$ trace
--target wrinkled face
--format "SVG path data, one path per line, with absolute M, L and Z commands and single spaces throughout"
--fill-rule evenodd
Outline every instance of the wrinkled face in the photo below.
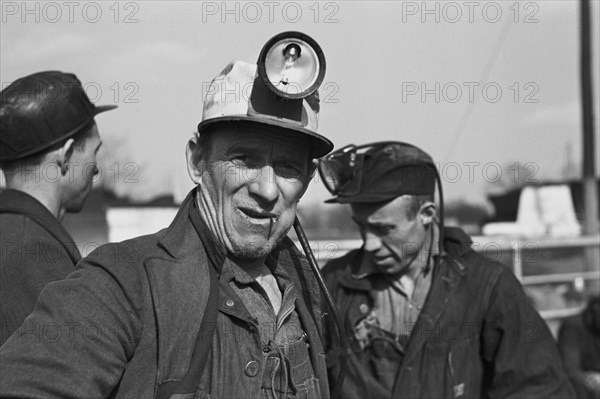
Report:
M 221 130 L 210 133 L 210 148 L 201 163 L 201 177 L 200 188 L 208 199 L 204 201 L 211 230 L 225 246 L 231 254 L 241 259 L 256 259 L 266 256 L 286 234 L 293 224 L 297 205 L 306 188 L 313 169 L 309 161 L 309 143 L 306 138 L 294 136 L 270 129 L 237 126 L 226 131 Z
M 74 148 L 71 156 L 69 160 L 69 169 L 64 177 L 64 191 L 63 195 L 65 206 L 67 212 L 78 212 L 82 209 L 86 199 L 92 188 L 94 176 L 98 173 L 97 162 L 97 154 L 102 144 L 96 124 L 94 124 L 90 133 L 84 140 L 82 148 Z
M 364 243 L 363 248 L 371 258 L 374 264 L 384 273 L 393 275 L 407 271 L 421 250 L 426 238 L 426 230 L 419 213 L 415 218 L 408 218 L 410 196 L 400 196 L 389 202 L 382 205 L 365 204 L 357 203 L 351 204 L 353 217 L 359 228 Z

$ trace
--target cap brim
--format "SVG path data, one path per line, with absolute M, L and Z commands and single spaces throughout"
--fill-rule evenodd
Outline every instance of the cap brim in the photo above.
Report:
M 312 152 L 311 156 L 314 158 L 319 158 L 331 152 L 334 146 L 332 142 L 326 138 L 308 129 L 303 128 L 299 126 L 297 127 L 291 125 L 287 122 L 263 117 L 257 117 L 250 115 L 240 115 L 238 116 L 226 116 L 208 119 L 199 123 L 198 128 L 199 133 L 216 124 L 237 123 L 247 123 L 252 124 L 267 125 L 285 129 L 286 131 L 303 133 L 308 136 L 312 143 Z
M 69 138 L 77 133 L 88 124 L 97 114 L 117 108 L 117 105 L 104 105 L 100 106 L 96 106 L 92 112 L 92 115 L 87 119 L 81 123 L 77 125 L 64 134 L 46 143 L 42 146 L 20 153 L 16 156 L 10 157 L 0 158 L 0 161 L 15 161 L 37 153 L 40 153 L 49 148 L 60 142 Z
M 391 200 L 404 194 L 384 195 L 360 194 L 353 196 L 337 197 L 331 198 L 325 201 L 325 203 L 338 203 L 342 204 L 355 203 L 377 203 L 386 202 Z
M 96 115 L 100 113 L 114 109 L 118 107 L 117 105 L 102 105 L 100 106 L 96 106 L 94 111 L 94 115 Z

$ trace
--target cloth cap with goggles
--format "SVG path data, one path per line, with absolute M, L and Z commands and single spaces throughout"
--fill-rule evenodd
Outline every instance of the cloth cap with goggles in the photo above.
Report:
M 335 197 L 326 201 L 328 203 L 374 203 L 388 201 L 402 195 L 434 195 L 437 171 L 432 158 L 426 153 L 417 147 L 406 143 L 389 142 L 378 142 L 359 146 L 349 145 L 320 159 L 319 164 L 319 173 L 326 187 Z

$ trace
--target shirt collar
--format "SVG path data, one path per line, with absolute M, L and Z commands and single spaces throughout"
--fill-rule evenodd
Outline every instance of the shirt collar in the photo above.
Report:
M 245 270 L 232 260 L 226 257 L 223 264 L 221 276 L 226 281 L 236 280 L 238 283 L 245 284 L 249 284 L 255 281 Z M 270 254 L 266 257 L 265 264 L 267 267 L 279 282 L 287 281 L 291 280 L 288 274 L 282 267 L 277 267 L 278 263 L 278 259 Z
M 255 281 L 246 271 L 230 259 L 226 259 L 223 265 L 222 276 L 223 280 L 228 282 L 229 281 L 234 280 L 239 283 L 244 284 L 249 284 Z

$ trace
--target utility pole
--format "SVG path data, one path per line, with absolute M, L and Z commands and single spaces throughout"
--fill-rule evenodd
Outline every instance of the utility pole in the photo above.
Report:
M 593 94 L 592 87 L 591 56 L 592 46 L 590 12 L 590 0 L 581 0 L 580 18 L 581 26 L 581 48 L 580 55 L 581 77 L 582 110 L 583 132 L 583 185 L 584 213 L 585 217 L 584 222 L 584 234 L 594 234 L 598 233 L 598 193 L 595 172 L 595 157 L 596 149 L 594 133 Z

